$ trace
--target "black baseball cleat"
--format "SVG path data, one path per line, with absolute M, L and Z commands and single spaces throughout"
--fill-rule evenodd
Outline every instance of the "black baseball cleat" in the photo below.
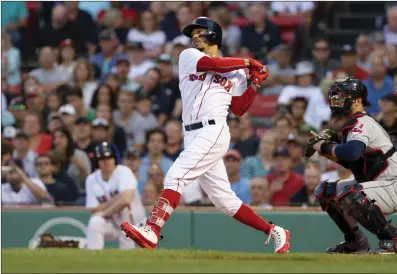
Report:
M 327 253 L 332 254 L 346 254 L 365 253 L 367 252 L 371 249 L 370 248 L 369 246 L 364 246 L 358 249 L 355 242 L 343 242 L 334 247 L 331 247 L 327 249 Z
M 378 254 L 386 255 L 393 254 L 397 254 L 397 239 L 392 239 L 394 240 L 380 240 L 379 242 L 379 246 L 377 249 L 373 250 L 373 253 Z

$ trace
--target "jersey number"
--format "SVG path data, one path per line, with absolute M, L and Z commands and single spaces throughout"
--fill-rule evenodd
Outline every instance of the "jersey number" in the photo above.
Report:
M 362 129 L 364 125 L 362 124 L 359 125 L 354 127 L 352 131 L 352 133 L 356 133 L 361 134 L 362 133 Z
M 104 194 L 103 196 L 97 197 L 97 200 L 101 203 L 103 203 L 107 201 L 107 198 Z M 117 189 L 116 191 L 110 193 L 110 196 L 113 197 L 117 195 L 118 193 Z
M 233 82 L 232 82 L 225 77 L 224 77 L 220 75 L 216 74 L 215 73 L 213 82 L 219 84 L 229 93 L 233 85 Z

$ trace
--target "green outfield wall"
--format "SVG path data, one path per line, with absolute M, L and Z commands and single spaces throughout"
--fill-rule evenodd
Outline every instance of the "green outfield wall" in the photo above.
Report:
M 178 211 L 174 212 L 163 231 L 164 239 L 160 242 L 159 247 L 176 249 L 185 248 L 254 252 L 272 251 L 272 246 L 264 246 L 265 237 L 262 233 L 253 230 L 239 223 L 232 218 L 215 211 Z M 62 210 L 58 211 L 49 209 L 50 210 L 2 210 L 2 248 L 19 248 L 34 247 L 37 242 L 37 236 L 44 232 L 49 232 L 54 235 L 65 239 L 71 237 L 83 240 L 86 234 L 86 226 L 90 216 L 89 212 L 82 210 Z M 291 252 L 323 252 L 327 247 L 343 241 L 342 235 L 324 212 L 292 211 L 268 211 L 259 213 L 268 220 L 289 229 L 292 235 Z M 376 238 L 368 233 L 372 247 L 377 244 Z M 117 243 L 107 242 L 108 247 L 117 247 Z M 388 217 L 397 223 L 397 214 Z

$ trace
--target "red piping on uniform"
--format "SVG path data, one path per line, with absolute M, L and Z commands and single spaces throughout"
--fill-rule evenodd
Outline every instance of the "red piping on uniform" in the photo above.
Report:
M 198 118 L 199 114 L 202 104 L 204 98 L 207 92 L 210 88 L 214 77 L 215 76 L 214 74 L 211 78 L 209 86 L 206 91 L 205 91 L 200 103 L 198 111 L 196 117 L 196 121 Z
M 223 73 L 229 72 L 240 69 L 246 68 L 245 60 L 240 58 L 226 58 L 202 56 L 197 63 L 197 72 L 205 72 L 209 71 Z
M 241 96 L 234 96 L 232 97 L 231 106 L 231 110 L 234 115 L 239 116 L 243 115 L 248 109 L 251 105 L 253 101 L 257 94 L 256 90 L 251 86 L 249 86 Z

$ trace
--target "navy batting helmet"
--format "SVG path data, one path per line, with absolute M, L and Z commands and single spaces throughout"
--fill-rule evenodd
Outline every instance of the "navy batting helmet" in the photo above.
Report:
M 351 77 L 347 77 L 347 78 L 336 80 L 330 88 L 328 92 L 328 99 L 332 114 L 337 115 L 351 115 L 351 108 L 352 104 L 355 99 L 362 98 L 363 106 L 371 106 L 370 102 L 367 100 L 368 92 L 366 86 L 359 80 Z
M 116 160 L 116 164 L 119 164 L 120 162 L 120 156 L 119 152 L 117 148 L 114 144 L 110 144 L 106 142 L 103 142 L 95 147 L 95 156 L 97 160 L 103 158 L 114 157 Z
M 196 28 L 205 28 L 209 31 L 208 32 L 205 36 L 210 43 L 218 45 L 218 48 L 221 48 L 222 44 L 222 29 L 219 24 L 212 20 L 212 19 L 205 17 L 198 17 L 190 24 L 184 27 L 183 31 L 183 34 L 190 38 L 192 38 L 192 31 Z

